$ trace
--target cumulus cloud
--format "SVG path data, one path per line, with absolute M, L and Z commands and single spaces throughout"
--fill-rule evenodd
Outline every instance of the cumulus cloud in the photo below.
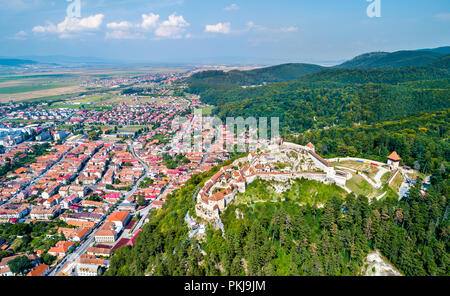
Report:
M 239 10 L 240 8 L 238 5 L 233 3 L 233 4 L 230 5 L 224 8 L 224 10 L 228 11 L 232 11 Z
M 28 35 L 25 31 L 24 32 L 23 30 L 18 32 L 12 37 L 11 38 L 11 39 L 18 40 L 26 40 Z
M 107 28 L 115 30 L 123 30 L 128 29 L 133 27 L 133 24 L 129 22 L 125 21 L 121 21 L 123 22 L 115 22 L 109 23 L 107 24 Z
M 147 14 L 142 14 L 142 19 L 140 23 L 133 23 L 126 21 L 108 23 L 106 28 L 113 30 L 112 32 L 107 32 L 106 38 L 111 39 L 130 39 L 152 37 L 147 34 L 150 33 L 157 39 L 177 39 L 182 38 L 186 30 L 190 25 L 184 18 L 184 17 L 175 13 L 169 16 L 167 20 L 163 21 L 160 21 L 160 15 L 152 13 Z M 189 38 L 189 33 L 184 37 Z
M 98 14 L 83 18 L 75 18 L 67 17 L 60 23 L 55 25 L 51 22 L 47 22 L 47 25 L 43 26 L 36 26 L 31 30 L 35 33 L 40 34 L 49 33 L 58 34 L 62 38 L 68 38 L 83 32 L 90 31 L 98 30 L 103 22 L 104 14 Z
M 155 30 L 155 34 L 157 37 L 164 38 L 178 39 L 181 38 L 184 32 L 186 27 L 190 26 L 190 24 L 184 20 L 183 16 L 178 16 L 174 13 L 175 14 L 170 15 L 168 19 L 168 20 L 165 21 L 158 25 L 157 29 Z
M 227 23 L 219 23 L 215 25 L 206 25 L 205 30 L 205 32 L 218 33 L 229 34 L 231 30 L 231 25 L 228 21 Z
M 146 14 L 142 14 L 142 22 L 140 26 L 144 29 L 147 30 L 156 27 L 160 18 L 160 16 L 156 14 L 151 13 L 147 15 Z
M 255 24 L 253 21 L 249 21 L 247 24 L 247 30 L 264 31 L 268 30 L 269 29 L 265 27 L 260 25 Z

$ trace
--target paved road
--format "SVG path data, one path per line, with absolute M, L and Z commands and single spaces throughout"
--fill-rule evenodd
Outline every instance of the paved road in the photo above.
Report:
M 85 241 L 80 244 L 72 253 L 67 256 L 50 272 L 48 276 L 55 276 L 64 266 L 68 262 L 75 262 L 77 258 L 78 258 L 84 253 L 85 253 L 88 248 L 93 245 L 95 239 L 95 235 L 104 223 L 106 216 L 97 225 Z M 125 195 L 125 199 L 129 197 L 137 191 L 141 182 L 149 175 L 149 169 L 147 165 L 135 154 L 133 143 L 129 146 L 130 150 L 134 157 L 138 159 L 140 163 L 144 166 L 145 174 L 140 178 L 129 192 Z M 148 208 L 148 213 L 151 209 L 151 204 Z M 125 231 L 124 229 L 121 237 L 124 235 Z
M 104 217 L 100 224 L 99 222 L 92 232 L 85 241 L 78 246 L 74 251 L 65 258 L 50 272 L 48 276 L 54 276 L 64 267 L 67 262 L 75 262 L 82 254 L 86 252 L 87 248 L 93 245 L 95 239 L 95 235 L 103 224 L 106 217 Z M 124 196 L 127 198 L 134 194 L 139 188 L 142 181 L 150 175 L 150 171 L 148 165 L 135 153 L 134 146 L 134 141 L 129 146 L 130 151 L 135 158 L 144 166 L 145 173 L 135 184 L 131 190 Z M 146 207 L 137 212 L 141 215 L 141 218 L 133 229 L 140 229 L 143 225 L 148 215 L 152 209 L 152 202 Z M 162 195 L 172 183 L 168 183 L 164 190 L 159 194 Z M 121 237 L 126 236 L 128 232 L 125 229 L 121 235 Z M 209 154 L 208 150 L 207 156 L 202 160 L 202 165 L 207 158 Z M 189 126 L 192 127 L 193 119 Z
M 140 157 L 139 158 L 135 152 L 134 147 L 134 142 L 129 145 L 129 148 L 132 154 L 141 164 L 144 167 L 145 173 L 135 184 L 131 190 L 125 195 L 125 199 L 126 199 L 133 195 L 139 188 L 139 186 L 145 178 L 149 177 L 150 173 L 150 171 L 148 166 Z
M 57 165 L 59 164 L 62 159 L 64 159 L 64 157 L 74 149 L 79 146 L 78 144 L 74 146 L 71 149 L 66 152 L 53 164 L 47 169 L 43 171 L 40 175 L 36 176 L 30 183 L 29 185 L 28 185 L 18 193 L 19 194 L 28 190 L 38 182 L 39 182 L 46 173 L 52 169 Z M 11 199 L 10 199 L 4 204 L 9 204 Z M 16 197 L 17 195 L 17 194 L 15 195 Z
M 75 262 L 77 258 L 79 258 L 89 247 L 93 245 L 95 239 L 95 235 L 103 224 L 106 217 L 104 217 L 101 222 L 97 225 L 85 241 L 80 244 L 74 251 L 63 259 L 48 275 L 49 276 L 54 276 L 64 267 L 67 262 Z

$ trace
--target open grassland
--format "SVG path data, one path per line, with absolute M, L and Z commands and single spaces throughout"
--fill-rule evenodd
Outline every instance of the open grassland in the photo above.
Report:
M 104 101 L 111 97 L 111 95 L 106 94 L 102 94 L 100 95 L 84 96 L 75 100 L 73 100 L 73 103 L 76 104 L 92 104 Z
M 208 116 L 212 114 L 213 107 L 211 105 L 210 107 L 206 107 L 200 108 L 194 111 L 200 110 L 202 111 L 202 115 L 204 116 Z
M 18 101 L 48 96 L 53 96 L 73 92 L 73 88 L 81 82 L 82 78 L 76 75 L 60 73 L 55 73 L 51 74 L 8 75 L 0 77 L 0 102 L 14 101 Z
M 396 192 L 398 193 L 402 183 L 403 183 L 404 179 L 402 174 L 399 172 L 396 176 L 392 182 L 389 186 Z
M 379 169 L 376 166 L 364 163 L 361 163 L 356 161 L 352 161 L 348 160 L 350 161 L 342 161 L 334 163 L 332 163 L 336 166 L 340 166 L 350 168 L 361 172 L 365 172 L 371 179 L 375 179 L 374 178 L 377 173 Z
M 17 94 L 27 92 L 31 92 L 36 91 L 45 90 L 63 87 L 65 86 L 60 85 L 53 85 L 50 84 L 46 85 L 22 85 L 7 87 L 0 87 L 0 94 Z
M 42 80 L 49 81 L 49 80 L 53 81 L 62 79 L 75 78 L 74 74 L 62 73 L 54 73 L 52 74 L 40 74 L 32 75 L 34 74 L 24 75 L 10 75 L 0 76 L 0 84 L 13 81 L 18 82 L 26 82 Z
M 357 174 L 352 173 L 352 178 L 346 182 L 346 186 L 353 192 L 357 195 L 363 195 L 368 197 L 369 199 L 377 196 L 382 193 L 380 191 L 370 185 L 364 178 Z

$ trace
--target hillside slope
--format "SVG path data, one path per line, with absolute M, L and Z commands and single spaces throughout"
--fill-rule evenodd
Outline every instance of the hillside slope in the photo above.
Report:
M 358 69 L 389 68 L 394 68 L 412 66 L 424 66 L 440 58 L 442 54 L 438 52 L 430 51 L 398 51 L 393 53 L 381 52 L 374 52 L 361 55 L 336 67 L 342 69 L 358 68 Z

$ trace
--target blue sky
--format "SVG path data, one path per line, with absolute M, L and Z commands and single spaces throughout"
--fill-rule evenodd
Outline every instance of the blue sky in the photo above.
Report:
M 438 47 L 450 45 L 450 0 L 381 0 L 381 18 L 369 18 L 365 11 L 370 2 L 362 0 L 208 0 L 81 0 L 81 16 L 77 18 L 67 18 L 66 7 L 72 3 L 65 0 L 0 0 L 0 56 L 62 55 L 71 56 L 87 56 L 130 61 L 163 62 L 240 62 L 244 63 L 319 62 L 336 61 L 350 58 L 365 52 Z

